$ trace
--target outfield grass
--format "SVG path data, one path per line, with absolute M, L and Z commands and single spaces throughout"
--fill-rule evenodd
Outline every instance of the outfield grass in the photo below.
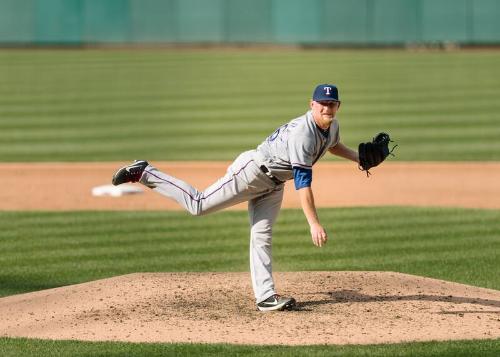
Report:
M 0 296 L 44 289 L 134 272 L 191 271 L 248 271 L 248 225 L 246 212 L 227 211 L 218 214 L 194 218 L 183 212 L 0 212 L 2 235 L 0 242 Z M 368 208 L 319 209 L 319 214 L 331 235 L 331 241 L 322 250 L 312 246 L 303 214 L 298 210 L 283 210 L 276 226 L 273 246 L 275 271 L 321 270 L 379 270 L 403 272 L 500 290 L 500 211 L 460 209 L 377 207 Z M 282 356 L 295 355 L 384 356 L 390 355 L 405 356 L 496 356 L 500 347 L 500 340 L 439 342 L 370 346 L 267 347 L 216 345 L 58 342 L 18 339 L 0 339 L 0 356 L 64 356 L 187 355 L 210 354 Z
M 339 115 L 342 139 L 351 146 L 368 139 L 381 129 L 390 132 L 400 145 L 398 160 L 500 160 L 500 102 L 497 97 L 500 90 L 500 51 L 428 52 L 419 53 L 396 50 L 269 51 L 115 50 L 0 50 L 0 156 L 2 161 L 102 161 L 141 158 L 152 160 L 230 160 L 243 150 L 254 148 L 279 125 L 303 113 L 315 84 L 329 81 L 339 85 L 343 102 Z

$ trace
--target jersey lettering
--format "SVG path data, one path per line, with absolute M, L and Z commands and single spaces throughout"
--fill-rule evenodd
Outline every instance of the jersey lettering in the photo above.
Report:
M 279 134 L 287 128 L 288 124 L 288 123 L 283 125 L 277 129 L 268 137 L 268 141 L 271 142 L 272 142 L 277 138 Z

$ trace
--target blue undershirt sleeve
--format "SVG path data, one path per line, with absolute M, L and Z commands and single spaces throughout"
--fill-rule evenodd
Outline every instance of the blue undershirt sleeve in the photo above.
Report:
M 312 169 L 308 169 L 300 167 L 293 167 L 293 174 L 295 186 L 296 190 L 298 190 L 305 187 L 311 187 L 312 177 Z

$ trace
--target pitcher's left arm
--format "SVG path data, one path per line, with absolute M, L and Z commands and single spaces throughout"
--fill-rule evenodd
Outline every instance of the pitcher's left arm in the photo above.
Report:
M 336 146 L 330 148 L 329 151 L 331 154 L 359 163 L 359 157 L 358 152 L 348 147 L 341 142 L 338 142 Z

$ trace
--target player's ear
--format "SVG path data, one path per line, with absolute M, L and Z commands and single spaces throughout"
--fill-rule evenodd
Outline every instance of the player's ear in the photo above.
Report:
M 313 107 L 313 100 L 311 99 L 309 103 L 310 108 L 312 109 Z

